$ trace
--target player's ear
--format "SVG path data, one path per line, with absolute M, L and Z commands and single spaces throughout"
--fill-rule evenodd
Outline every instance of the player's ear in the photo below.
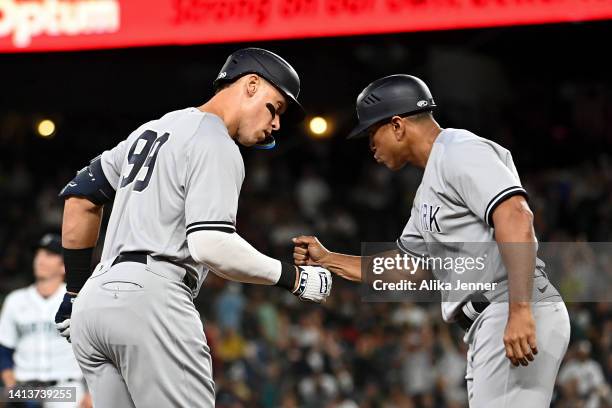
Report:
M 254 96 L 256 93 L 259 87 L 261 82 L 259 76 L 254 74 L 250 74 L 246 76 L 246 82 L 245 80 L 247 95 L 250 97 Z
M 392 130 L 397 141 L 401 141 L 404 138 L 405 124 L 403 120 L 400 116 L 393 116 L 391 119 L 391 124 Z

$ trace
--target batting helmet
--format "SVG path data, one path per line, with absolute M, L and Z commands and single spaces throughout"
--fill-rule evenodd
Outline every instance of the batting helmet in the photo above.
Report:
M 294 68 L 282 58 L 276 54 L 267 50 L 258 48 L 245 48 L 232 53 L 225 62 L 213 84 L 215 91 L 224 85 L 232 82 L 247 74 L 258 74 L 269 82 L 287 99 L 288 105 L 283 118 L 290 122 L 296 123 L 303 120 L 305 116 L 304 109 L 297 100 L 300 90 L 300 79 Z M 261 148 L 273 148 L 275 144 L 274 138 L 270 136 L 261 144 L 257 146 Z
M 384 77 L 369 84 L 357 97 L 356 106 L 358 124 L 350 133 L 348 138 L 356 138 L 366 136 L 368 131 L 371 127 L 396 115 L 405 116 L 433 110 L 436 106 L 430 91 L 425 83 L 420 79 L 414 76 L 399 74 Z

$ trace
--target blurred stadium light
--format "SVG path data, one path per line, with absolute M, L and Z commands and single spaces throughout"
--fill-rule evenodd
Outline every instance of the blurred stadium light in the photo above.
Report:
M 316 138 L 320 138 L 329 136 L 329 128 L 328 121 L 323 117 L 317 116 L 310 119 L 308 126 L 311 135 Z
M 37 130 L 39 136 L 45 138 L 50 138 L 54 136 L 56 130 L 56 126 L 54 122 L 50 119 L 43 119 L 38 122 L 36 126 L 36 130 Z

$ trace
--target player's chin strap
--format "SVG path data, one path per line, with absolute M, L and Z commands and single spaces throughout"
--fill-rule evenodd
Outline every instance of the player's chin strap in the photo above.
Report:
M 276 145 L 275 138 L 271 136 L 267 138 L 262 142 L 258 144 L 253 145 L 254 149 L 264 150 L 268 150 L 273 149 Z

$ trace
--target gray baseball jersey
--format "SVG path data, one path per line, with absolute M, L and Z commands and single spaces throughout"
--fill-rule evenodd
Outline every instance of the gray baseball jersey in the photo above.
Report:
M 442 130 L 435 141 L 413 204 L 410 218 L 397 242 L 400 249 L 413 256 L 435 257 L 443 260 L 448 256 L 476 259 L 486 255 L 486 269 L 475 272 L 483 275 L 464 278 L 482 282 L 503 282 L 506 278 L 506 271 L 495 242 L 492 215 L 497 205 L 515 194 L 527 195 L 521 183 L 509 151 L 497 144 L 465 130 L 449 128 Z M 458 305 L 474 292 L 470 290 L 443 292 L 442 312 L 444 319 L 450 322 Z M 434 268 L 433 273 L 440 280 L 449 281 L 460 276 L 441 268 Z M 537 258 L 537 269 L 542 270 L 545 264 Z
M 190 232 L 208 229 L 234 232 L 239 193 L 245 174 L 243 161 L 238 147 L 230 137 L 222 119 L 212 114 L 204 113 L 194 107 L 168 113 L 159 119 L 144 124 L 113 149 L 102 154 L 101 159 L 103 171 L 110 183 L 117 191 L 106 234 L 102 262 L 114 258 L 122 252 L 144 251 L 183 266 L 198 280 L 196 295 L 208 270 L 193 260 L 188 249 L 186 238 Z
M 113 149 L 102 154 L 101 161 L 104 174 L 117 192 L 106 235 L 102 259 L 75 299 L 71 320 L 71 337 L 75 355 L 89 385 L 95 406 L 147 407 L 213 406 L 215 400 L 211 358 L 201 319 L 192 301 L 208 271 L 190 257 L 186 236 L 193 231 L 206 230 L 235 231 L 238 198 L 244 177 L 244 166 L 240 152 L 220 117 L 189 108 L 169 113 L 159 119 L 144 124 Z M 128 252 L 146 252 L 146 263 L 139 261 L 116 262 L 118 255 Z M 181 282 L 186 271 L 198 279 L 197 287 L 190 294 Z
M 483 274 L 481 282 L 506 282 L 500 289 L 507 297 L 507 274 L 495 242 L 492 213 L 503 200 L 517 194 L 526 195 L 508 150 L 491 141 L 479 137 L 465 130 L 445 129 L 439 135 L 434 144 L 415 198 L 410 219 L 397 243 L 399 248 L 412 256 L 442 258 L 450 255 L 454 258 L 477 258 L 486 253 L 486 269 L 477 272 Z M 464 339 L 469 344 L 466 375 L 470 408 L 499 407 L 517 407 L 532 408 L 548 406 L 551 400 L 555 377 L 569 342 L 569 319 L 567 311 L 556 290 L 549 284 L 543 271 L 544 263 L 537 258 L 535 275 L 533 315 L 536 322 L 536 336 L 540 353 L 528 367 L 513 367 L 505 355 L 503 337 L 508 315 L 508 304 L 501 302 L 492 303 L 477 317 Z M 443 300 L 442 307 L 443 319 L 452 321 L 457 308 L 474 291 L 464 290 L 449 297 L 449 291 L 442 291 Z M 433 267 L 433 273 L 439 280 L 448 281 L 457 276 L 456 271 Z M 551 299 L 546 302 L 537 302 L 544 299 Z

